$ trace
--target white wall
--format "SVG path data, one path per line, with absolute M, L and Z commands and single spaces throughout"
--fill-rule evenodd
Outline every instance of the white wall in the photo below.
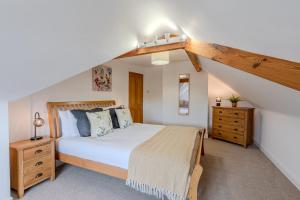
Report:
M 0 119 L 1 123 L 0 130 L 0 161 L 1 165 L 0 176 L 0 199 L 3 200 L 7 200 L 11 199 L 10 196 L 10 180 L 9 161 L 9 145 L 8 120 L 8 103 L 6 102 L 0 102 Z
M 40 112 L 42 118 L 44 118 L 46 122 L 44 126 L 38 129 L 38 134 L 43 135 L 49 135 L 49 128 L 46 103 L 49 101 L 58 101 L 103 100 L 116 100 L 117 104 L 122 105 L 128 105 L 128 75 L 129 71 L 140 73 L 144 74 L 144 68 L 131 65 L 127 65 L 115 60 L 107 63 L 104 65 L 112 67 L 112 92 L 102 92 L 92 91 L 91 69 L 80 74 L 32 95 L 23 99 L 9 103 L 10 119 L 10 141 L 17 141 L 30 138 L 33 133 L 32 119 L 34 112 Z
M 294 183 L 300 191 L 300 157 L 299 155 L 300 151 L 300 147 L 299 143 L 300 139 L 300 117 L 295 117 L 287 115 L 266 110 L 261 110 L 261 129 L 260 134 L 255 135 L 255 142 L 271 161 L 288 177 L 290 181 Z
M 163 67 L 163 79 L 162 83 L 163 93 L 163 123 L 166 124 L 191 125 L 199 127 L 207 127 L 208 121 L 208 80 L 207 73 L 203 71 L 197 73 L 194 68 L 190 61 L 185 61 L 181 62 L 172 63 Z M 188 116 L 178 115 L 179 93 L 179 74 L 190 73 L 190 111 Z
M 144 110 L 144 123 L 162 124 L 163 122 L 162 110 L 163 106 L 163 97 L 162 99 L 163 92 L 162 83 L 163 79 L 162 68 L 164 68 L 160 66 L 154 67 L 150 67 L 146 69 L 146 71 L 144 79 Z

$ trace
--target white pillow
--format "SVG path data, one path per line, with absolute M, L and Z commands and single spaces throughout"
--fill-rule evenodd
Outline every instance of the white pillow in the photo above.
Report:
M 104 110 L 106 111 L 95 112 L 91 113 L 87 112 L 86 114 L 89 120 L 91 127 L 91 136 L 94 137 L 100 137 L 109 133 L 113 131 L 113 127 L 111 118 L 109 110 Z
M 71 112 L 72 111 L 68 110 L 66 111 L 59 111 L 59 115 L 61 123 L 61 129 L 62 137 L 71 137 L 80 136 L 79 131 L 77 127 L 77 120 Z
M 119 121 L 120 128 L 126 128 L 133 124 L 131 115 L 130 110 L 126 108 L 127 109 L 116 109 L 115 111 L 118 118 L 118 123 Z

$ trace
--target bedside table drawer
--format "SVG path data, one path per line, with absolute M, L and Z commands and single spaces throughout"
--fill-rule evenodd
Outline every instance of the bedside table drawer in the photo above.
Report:
M 28 175 L 28 174 L 41 170 L 46 169 L 51 167 L 51 155 L 45 155 L 45 156 L 32 160 L 25 161 L 24 164 L 24 175 Z
M 24 188 L 27 188 L 48 178 L 51 176 L 51 168 L 47 168 L 49 169 L 41 170 L 38 171 L 24 176 Z
M 47 144 L 33 148 L 24 150 L 24 161 L 28 160 L 35 159 L 44 155 L 49 154 L 50 154 L 51 150 L 50 144 Z

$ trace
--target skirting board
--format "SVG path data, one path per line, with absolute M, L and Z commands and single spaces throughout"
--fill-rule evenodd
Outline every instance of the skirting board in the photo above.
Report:
M 264 154 L 278 169 L 288 178 L 291 183 L 295 185 L 295 186 L 300 192 L 300 182 L 299 182 L 293 178 L 292 173 L 288 172 L 282 164 L 280 164 L 275 157 L 261 145 L 256 141 L 254 140 L 255 145 L 261 150 Z

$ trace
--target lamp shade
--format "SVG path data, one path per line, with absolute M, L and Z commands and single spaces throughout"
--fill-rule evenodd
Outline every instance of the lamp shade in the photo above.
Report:
M 44 119 L 41 118 L 39 113 L 37 113 L 39 112 L 35 113 L 35 117 L 33 123 L 34 126 L 36 127 L 40 127 L 44 125 Z
M 151 54 L 151 63 L 154 65 L 164 65 L 169 64 L 169 53 L 167 50 L 166 52 L 162 52 L 156 53 Z

